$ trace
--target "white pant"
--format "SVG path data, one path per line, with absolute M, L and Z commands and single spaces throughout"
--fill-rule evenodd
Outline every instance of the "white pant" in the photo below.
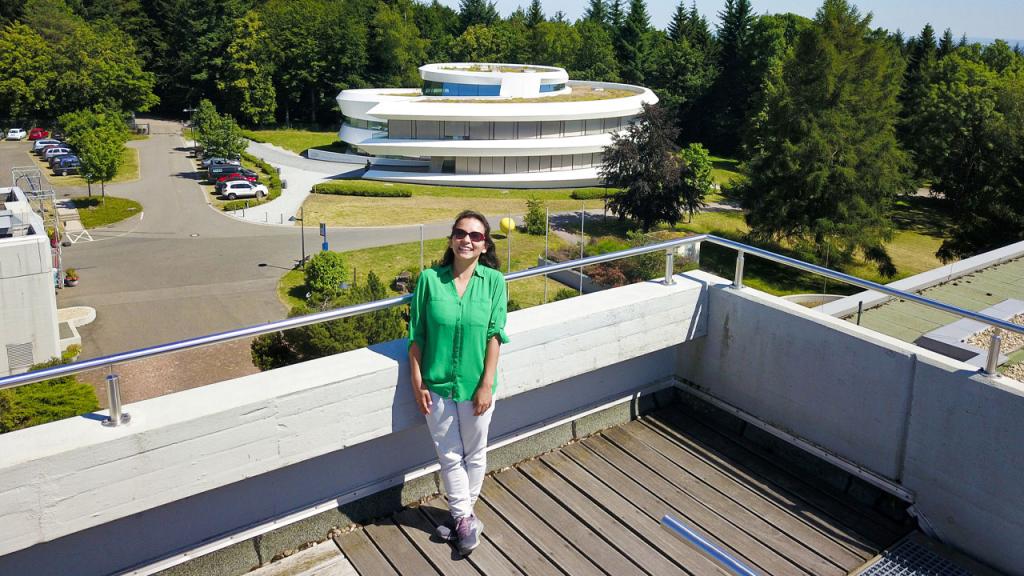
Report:
M 488 431 L 494 408 L 494 404 L 481 416 L 474 416 L 474 405 L 472 401 L 456 402 L 431 392 L 432 405 L 430 413 L 425 416 L 439 459 L 441 475 L 452 516 L 457 519 L 472 514 L 473 506 L 479 495 L 486 470 L 486 452 Z

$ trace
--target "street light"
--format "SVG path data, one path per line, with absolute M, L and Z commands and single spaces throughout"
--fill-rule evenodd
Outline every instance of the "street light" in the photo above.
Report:
M 193 144 L 193 148 L 195 151 L 195 129 L 192 115 L 197 109 L 192 107 L 183 109 L 183 113 L 184 112 L 189 114 L 189 124 L 192 137 Z

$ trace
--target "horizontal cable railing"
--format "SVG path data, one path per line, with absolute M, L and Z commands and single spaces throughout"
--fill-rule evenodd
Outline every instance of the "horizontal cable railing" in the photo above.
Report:
M 553 273 L 656 252 L 665 252 L 666 260 L 664 283 L 673 284 L 674 256 L 680 247 L 707 242 L 736 250 L 737 254 L 734 287 L 743 288 L 744 255 L 751 255 L 853 285 L 917 303 L 962 317 L 973 319 L 997 328 L 993 336 L 994 350 L 985 369 L 987 373 L 994 373 L 1000 329 L 1024 334 L 1024 327 L 993 317 L 940 302 L 915 294 L 896 289 L 735 241 L 707 234 L 701 234 L 589 257 L 546 265 L 506 274 L 505 279 L 510 282 Z M 412 296 L 406 295 L 286 319 L 96 358 L 0 378 L 0 390 L 107 366 L 226 342 L 359 315 L 382 310 L 408 303 Z

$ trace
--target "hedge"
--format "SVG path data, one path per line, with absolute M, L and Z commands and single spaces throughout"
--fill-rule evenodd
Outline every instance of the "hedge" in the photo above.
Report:
M 362 185 L 363 183 L 359 181 L 331 181 L 333 182 L 320 183 L 315 185 L 312 190 L 313 193 L 335 195 L 370 197 L 412 197 L 412 189 L 400 185 L 385 187 L 369 187 Z
M 573 190 L 570 194 L 570 197 L 577 200 L 583 200 L 602 199 L 606 197 L 606 196 L 610 198 L 614 196 L 619 192 L 615 189 L 597 188 L 590 187 L 592 188 L 581 188 Z
M 267 184 L 268 192 L 267 201 L 272 200 L 280 196 L 282 188 L 282 184 L 277 169 L 262 159 L 247 153 L 243 153 L 242 156 L 246 161 L 258 167 L 265 175 L 267 179 Z

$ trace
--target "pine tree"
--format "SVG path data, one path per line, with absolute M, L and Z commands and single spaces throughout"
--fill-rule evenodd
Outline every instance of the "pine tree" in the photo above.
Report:
M 624 19 L 624 14 L 622 9 L 621 0 L 611 0 L 608 11 L 608 23 L 613 30 L 613 34 L 618 34 L 618 31 L 622 28 Z
M 532 0 L 526 14 L 526 23 L 528 27 L 533 28 L 546 19 L 542 9 L 540 0 Z
M 938 51 L 938 56 L 940 59 L 945 57 L 952 53 L 956 46 L 954 38 L 950 28 L 946 28 L 941 39 L 940 39 Z
M 738 151 L 761 80 L 752 72 L 751 57 L 748 44 L 754 17 L 750 0 L 726 0 L 725 7 L 719 15 L 721 22 L 718 32 L 717 43 L 720 73 L 710 92 L 707 104 L 709 108 L 703 136 L 712 149 L 731 154 Z
M 881 273 L 891 276 L 895 271 L 884 245 L 892 237 L 890 207 L 895 196 L 909 188 L 907 155 L 899 148 L 894 132 L 899 106 L 897 101 L 903 66 L 894 46 L 886 39 L 872 33 L 869 16 L 864 17 L 845 0 L 826 0 L 817 13 L 814 26 L 800 33 L 794 50 L 785 61 L 780 83 L 769 97 L 764 122 L 756 129 L 757 153 L 749 162 L 749 180 L 740 193 L 754 237 L 788 241 L 809 257 L 829 255 L 830 265 L 842 264 L 859 255 L 876 263 Z
M 462 31 L 474 25 L 489 25 L 493 24 L 500 19 L 499 15 L 494 2 L 486 0 L 460 0 L 460 5 L 459 12 Z
M 680 1 L 675 10 L 666 31 L 668 36 L 672 41 L 676 42 L 685 37 L 688 31 L 689 23 L 689 13 L 683 1 Z
M 636 84 L 644 84 L 644 62 L 647 52 L 646 36 L 650 26 L 650 20 L 644 0 L 631 0 L 629 13 L 626 17 L 619 36 L 619 54 L 622 64 L 622 77 L 625 82 Z
M 590 0 L 589 4 L 583 15 L 583 20 L 595 22 L 607 27 L 609 18 L 608 11 L 608 7 L 604 0 Z

